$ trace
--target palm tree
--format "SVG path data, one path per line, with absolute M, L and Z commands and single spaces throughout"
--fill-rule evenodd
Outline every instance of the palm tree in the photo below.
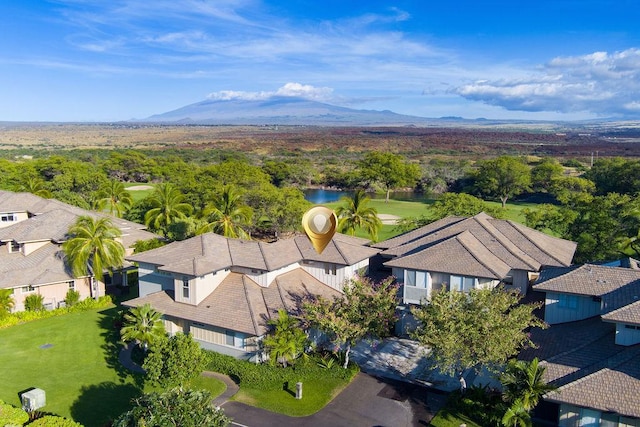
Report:
M 506 367 L 505 371 L 501 376 L 500 380 L 503 386 L 503 397 L 505 401 L 512 404 L 519 401 L 526 411 L 531 411 L 538 403 L 541 397 L 548 392 L 555 390 L 555 386 L 545 383 L 543 378 L 545 370 L 545 366 L 540 366 L 538 359 L 534 358 L 531 362 L 514 360 L 510 360 Z
M 149 346 L 166 336 L 166 333 L 162 319 L 162 314 L 153 309 L 149 303 L 141 306 L 131 308 L 124 316 L 124 323 L 120 331 L 122 342 L 134 341 L 147 352 Z
M 280 363 L 286 368 L 288 363 L 297 358 L 304 350 L 307 340 L 305 333 L 300 329 L 298 321 L 289 315 L 285 309 L 278 310 L 278 318 L 269 320 L 268 324 L 272 327 L 271 333 L 263 340 L 263 344 L 269 352 L 270 361 Z
M 192 206 L 183 202 L 184 198 L 181 192 L 170 184 L 159 184 L 149 198 L 150 205 L 154 207 L 145 213 L 145 224 L 154 230 L 159 231 L 166 235 L 168 226 L 175 221 L 181 219 L 185 219 L 192 211 Z
M 21 187 L 21 191 L 25 191 L 33 194 L 40 197 L 45 198 L 51 198 L 52 196 L 51 192 L 45 187 L 45 181 L 39 177 L 29 176 Z
M 1 318 L 10 313 L 14 306 L 13 293 L 12 289 L 0 289 L 0 318 Z
M 122 266 L 126 249 L 118 239 L 121 235 L 121 231 L 106 217 L 95 219 L 89 216 L 80 216 L 75 224 L 71 226 L 68 232 L 68 238 L 61 246 L 75 277 L 87 276 L 91 272 L 98 282 L 103 281 L 103 273 L 105 269 L 111 271 L 115 268 Z M 94 297 L 98 297 L 97 288 Z
M 116 180 L 111 180 L 97 191 L 96 196 L 96 206 L 98 210 L 109 209 L 109 213 L 117 217 L 121 218 L 124 212 L 132 206 L 133 202 L 131 194 L 124 188 L 124 184 Z
M 532 424 L 531 417 L 528 411 L 520 400 L 515 400 L 512 404 L 507 410 L 504 415 L 501 421 L 502 425 L 506 427 L 530 427 Z
M 356 229 L 361 228 L 366 230 L 373 241 L 377 241 L 377 234 L 382 224 L 377 215 L 377 209 L 368 206 L 371 199 L 367 196 L 364 190 L 360 189 L 354 193 L 353 197 L 343 197 L 341 200 L 345 203 L 336 209 L 336 214 L 338 218 L 338 232 L 355 235 Z
M 212 231 L 225 237 L 250 239 L 249 233 L 243 227 L 250 225 L 252 215 L 252 211 L 250 207 L 242 203 L 241 196 L 232 185 L 226 185 L 221 192 L 203 211 L 203 215 L 209 221 L 198 230 L 198 234 Z

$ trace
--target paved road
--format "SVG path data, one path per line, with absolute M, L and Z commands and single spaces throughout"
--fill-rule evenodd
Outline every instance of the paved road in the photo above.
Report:
M 445 400 L 446 396 L 440 392 L 430 390 L 414 385 L 389 379 L 381 379 L 360 373 L 348 387 L 322 410 L 310 416 L 297 418 L 289 417 L 231 401 L 222 404 L 225 413 L 233 419 L 234 425 L 251 427 L 266 426 L 293 427 L 303 426 L 307 427 L 367 427 L 378 426 L 401 427 L 426 426 Z

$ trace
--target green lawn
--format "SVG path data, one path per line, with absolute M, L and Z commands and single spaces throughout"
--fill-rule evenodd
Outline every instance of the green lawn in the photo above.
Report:
M 311 415 L 324 407 L 348 385 L 350 381 L 334 378 L 318 378 L 303 384 L 303 399 L 295 399 L 295 384 L 290 384 L 286 391 L 284 388 L 277 390 L 266 390 L 254 389 L 247 386 L 242 386 L 238 392 L 232 399 L 249 405 L 262 408 L 270 411 L 284 414 L 289 416 L 298 417 Z
M 464 415 L 452 412 L 446 409 L 442 409 L 444 410 L 439 411 L 436 415 L 432 420 L 429 425 L 433 427 L 458 427 L 464 423 L 467 427 L 480 427 L 479 424 L 472 421 Z
M 39 320 L 0 330 L 0 364 L 2 371 L 0 378 L 0 399 L 16 406 L 20 405 L 18 393 L 32 387 L 42 388 L 45 392 L 47 404 L 42 410 L 76 420 L 87 427 L 100 427 L 130 408 L 130 399 L 142 394 L 142 377 L 133 375 L 122 367 L 118 360 L 117 337 L 112 327 L 112 318 L 117 308 L 110 309 L 92 310 Z M 200 379 L 193 386 L 207 388 L 216 396 L 224 390 L 225 385 L 214 379 Z M 47 348 L 40 348 L 44 345 L 51 345 Z

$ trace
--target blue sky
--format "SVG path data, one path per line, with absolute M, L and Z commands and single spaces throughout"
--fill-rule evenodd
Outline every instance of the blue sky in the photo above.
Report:
M 298 96 L 357 109 L 391 110 L 398 113 L 427 117 L 458 116 L 469 118 L 568 120 L 615 117 L 640 120 L 640 6 L 637 0 L 435 1 L 430 0 L 380 1 L 309 0 L 293 1 L 224 0 L 100 0 L 0 0 L 2 31 L 0 39 L 0 121 L 109 121 L 143 118 L 207 99 L 264 99 L 274 96 Z

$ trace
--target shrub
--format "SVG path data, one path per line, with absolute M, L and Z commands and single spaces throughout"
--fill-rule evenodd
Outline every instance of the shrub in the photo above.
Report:
M 20 408 L 17 408 L 0 400 L 0 425 L 5 426 L 13 427 L 14 426 L 21 426 L 29 421 L 29 415 L 25 411 Z
M 300 381 L 309 381 L 326 378 L 352 379 L 359 371 L 358 366 L 351 362 L 348 369 L 344 369 L 338 364 L 331 366 L 326 366 L 320 356 L 314 355 L 302 359 L 295 365 L 285 369 L 266 364 L 257 364 L 233 358 L 233 357 L 213 352 L 209 352 L 210 361 L 207 367 L 210 370 L 228 375 L 241 385 L 245 385 L 255 389 L 266 390 L 281 388 L 283 383 L 287 382 L 291 384 Z
M 76 304 L 80 299 L 80 293 L 77 291 L 73 289 L 69 289 L 67 292 L 64 300 L 67 306 L 72 306 Z
M 62 417 L 51 415 L 46 415 L 35 420 L 28 424 L 29 427 L 83 427 L 82 424 L 76 422 L 72 420 Z
M 74 312 L 85 311 L 91 309 L 105 308 L 111 306 L 113 303 L 111 297 L 107 295 L 99 298 L 98 300 L 90 299 L 86 299 L 78 303 L 71 307 L 61 308 L 50 310 L 28 311 L 16 312 L 0 318 L 0 329 L 35 320 L 63 315 Z
M 44 297 L 39 294 L 31 294 L 26 297 L 24 301 L 25 310 L 30 311 L 39 311 L 44 310 L 44 304 L 43 306 Z

